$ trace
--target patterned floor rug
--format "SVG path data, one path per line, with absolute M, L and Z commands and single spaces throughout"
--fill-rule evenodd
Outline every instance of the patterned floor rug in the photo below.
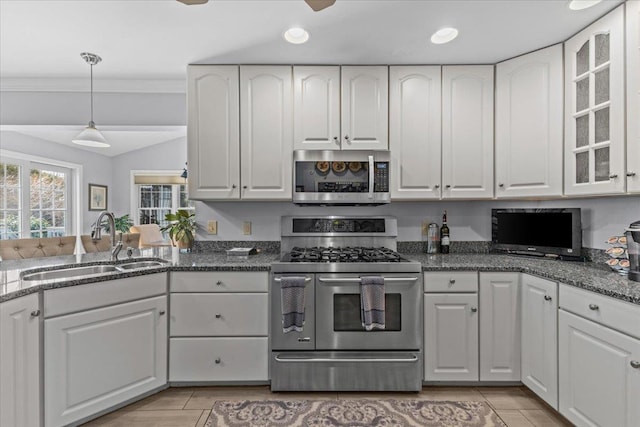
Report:
M 505 425 L 486 403 L 480 402 L 409 400 L 316 400 L 216 401 L 205 427 L 327 427 L 331 426 L 348 427 L 403 427 L 408 426 L 431 427 L 505 427 Z

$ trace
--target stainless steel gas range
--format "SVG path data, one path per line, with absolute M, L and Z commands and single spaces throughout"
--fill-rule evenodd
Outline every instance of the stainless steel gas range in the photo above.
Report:
M 281 261 L 272 265 L 270 293 L 270 357 L 271 389 L 275 391 L 303 390 L 376 391 L 420 391 L 422 371 L 423 323 L 422 275 L 420 263 L 407 259 L 396 252 L 397 224 L 395 217 L 282 217 Z M 384 318 L 382 327 L 367 330 L 363 317 L 363 281 L 373 278 L 382 284 L 383 293 L 378 295 L 384 302 L 379 314 Z M 291 283 L 297 284 L 300 290 L 297 313 L 299 322 L 298 327 L 283 324 L 289 320 Z

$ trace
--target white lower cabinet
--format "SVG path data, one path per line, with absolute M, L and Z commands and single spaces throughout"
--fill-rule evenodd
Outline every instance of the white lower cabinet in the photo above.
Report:
M 521 349 L 520 332 L 520 273 L 480 273 L 479 283 L 480 344 L 480 381 L 520 381 L 520 355 Z
M 41 425 L 40 414 L 40 317 L 38 294 L 32 294 L 27 296 L 4 302 L 0 306 L 0 427 L 36 427 Z
M 525 385 L 555 409 L 558 409 L 557 334 L 557 317 L 558 301 L 557 283 L 530 275 L 521 274 L 521 297 L 522 301 L 521 322 L 521 381 Z
M 174 383 L 189 382 L 232 382 L 239 381 L 264 382 L 268 380 L 268 272 L 173 272 L 171 276 L 170 358 L 169 369 L 169 380 Z
M 167 360 L 167 342 L 166 295 L 149 298 L 45 319 L 45 365 L 45 426 L 66 425 L 90 416 L 166 384 Z

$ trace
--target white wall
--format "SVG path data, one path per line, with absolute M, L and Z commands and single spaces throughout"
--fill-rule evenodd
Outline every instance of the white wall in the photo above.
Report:
M 89 234 L 91 224 L 97 219 L 98 212 L 88 212 L 88 184 L 90 183 L 108 186 L 108 206 L 110 210 L 112 205 L 113 189 L 111 175 L 111 159 L 105 156 L 51 142 L 11 131 L 0 131 L 0 148 L 6 150 L 44 158 L 83 165 L 83 175 L 80 189 L 82 196 L 80 204 L 83 214 L 83 221 L 82 226 L 83 234 Z
M 577 207 L 582 209 L 583 247 L 607 249 L 605 242 L 608 237 L 620 234 L 629 223 L 640 220 L 640 196 L 627 196 L 623 197 L 605 197 L 582 199 L 543 201 L 462 201 L 423 202 L 393 202 L 387 206 L 365 207 L 303 207 L 284 202 L 198 202 L 195 210 L 199 227 L 198 240 L 280 240 L 280 215 L 390 215 L 398 218 L 398 239 L 402 241 L 415 241 L 424 239 L 420 234 L 422 221 L 441 223 L 442 211 L 447 210 L 452 240 L 465 241 L 491 241 L 491 208 L 519 207 L 528 208 Z M 218 235 L 206 235 L 206 221 L 212 219 L 218 220 Z M 252 221 L 252 235 L 246 237 L 242 233 L 242 225 L 244 221 Z

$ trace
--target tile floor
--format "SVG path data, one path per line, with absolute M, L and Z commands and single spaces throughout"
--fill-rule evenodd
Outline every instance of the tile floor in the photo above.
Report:
M 572 426 L 568 422 L 525 387 L 424 387 L 421 393 L 359 393 L 355 392 L 291 393 L 272 393 L 267 386 L 243 387 L 204 387 L 170 388 L 85 424 L 86 427 L 203 427 L 216 400 L 229 400 L 308 399 L 348 399 L 375 398 L 411 399 L 468 401 L 486 401 L 509 427 L 529 427 Z

